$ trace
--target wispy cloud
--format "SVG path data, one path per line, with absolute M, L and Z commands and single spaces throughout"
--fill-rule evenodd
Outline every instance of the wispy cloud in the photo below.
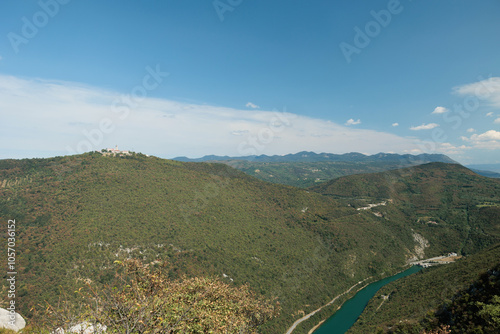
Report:
M 475 148 L 486 149 L 500 149 L 500 131 L 493 130 L 489 130 L 481 134 L 474 134 L 469 137 L 462 136 L 461 139 L 469 143 Z
M 336 153 L 358 151 L 372 154 L 385 151 L 404 153 L 417 151 L 419 147 L 414 138 L 407 138 L 384 132 L 362 129 L 355 129 L 332 122 L 299 115 L 284 111 L 247 110 L 185 103 L 164 99 L 145 97 L 124 113 L 124 106 L 116 101 L 126 101 L 127 96 L 116 92 L 70 82 L 63 82 L 34 79 L 29 80 L 0 75 L 0 115 L 3 127 L 10 131 L 0 131 L 0 158 L 65 155 L 100 149 L 118 144 L 120 148 L 166 157 L 185 156 L 196 157 L 208 154 L 229 155 L 244 155 L 252 150 L 259 154 L 283 154 L 305 150 Z M 352 120 L 352 124 L 360 124 L 359 120 Z
M 352 119 L 350 119 L 344 124 L 347 125 L 357 125 L 361 123 L 360 119 L 356 120 L 355 120 L 351 118 Z
M 476 132 L 476 130 L 472 128 L 470 128 L 466 130 L 468 133 L 472 133 Z
M 500 117 L 496 119 L 494 121 L 495 124 L 500 124 Z
M 449 111 L 448 109 L 444 107 L 439 106 L 437 107 L 436 107 L 432 113 L 433 114 L 441 114 L 445 113 Z
M 399 123 L 395 122 L 397 123 L 393 123 L 392 126 L 395 127 L 399 126 Z
M 459 155 L 463 153 L 464 151 L 472 149 L 470 147 L 463 145 L 457 146 L 447 142 L 444 143 L 436 143 L 437 145 L 437 149 L 438 151 L 448 155 Z
M 251 102 L 247 102 L 245 106 L 253 109 L 256 109 L 261 108 L 259 106 Z
M 456 87 L 454 89 L 455 92 L 461 95 L 471 95 L 488 102 L 492 106 L 500 108 L 500 77 L 491 77 L 491 78 L 468 84 Z
M 493 112 L 489 112 L 485 115 L 488 117 L 493 117 L 494 115 L 494 113 Z
M 410 127 L 410 130 L 416 131 L 423 130 L 427 130 L 435 128 L 439 126 L 439 124 L 435 123 L 430 123 L 428 124 L 423 124 L 419 126 L 414 126 Z

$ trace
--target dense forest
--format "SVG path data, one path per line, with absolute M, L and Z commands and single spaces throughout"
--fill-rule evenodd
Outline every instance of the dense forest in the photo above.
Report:
M 398 171 L 341 178 L 318 187 L 303 189 L 264 182 L 226 165 L 213 163 L 190 163 L 160 159 L 139 154 L 113 157 L 94 152 L 81 155 L 44 159 L 0 160 L 0 217 L 1 221 L 16 220 L 18 282 L 16 298 L 20 313 L 28 319 L 35 319 L 40 308 L 58 301 L 62 291 L 74 291 L 90 282 L 104 286 L 112 281 L 116 273 L 113 262 L 139 258 L 144 264 L 168 263 L 167 277 L 174 281 L 184 278 L 211 277 L 236 288 L 247 284 L 252 293 L 279 302 L 281 313 L 257 328 L 261 333 L 281 333 L 303 314 L 314 310 L 359 281 L 371 276 L 375 278 L 398 271 L 411 259 L 454 251 L 469 255 L 500 241 L 498 218 L 500 182 L 479 176 L 460 166 L 440 163 L 429 164 Z M 382 202 L 383 205 L 364 210 L 365 205 Z M 325 317 L 334 312 L 333 308 L 321 315 Z
M 257 178 L 268 182 L 306 188 L 333 179 L 348 175 L 379 172 L 424 164 L 434 162 L 457 163 L 447 156 L 440 154 L 405 155 L 381 153 L 373 155 L 366 155 L 359 153 L 333 154 L 328 153 L 298 152 L 299 153 L 280 156 L 269 156 L 265 155 L 240 157 L 214 156 L 207 156 L 197 159 L 189 159 L 184 157 L 174 158 L 176 160 L 190 162 L 217 162 L 226 164 Z

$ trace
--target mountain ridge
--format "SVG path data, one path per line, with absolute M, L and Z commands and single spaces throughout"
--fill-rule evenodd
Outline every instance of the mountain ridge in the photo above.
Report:
M 470 164 L 464 165 L 467 167 L 471 169 L 475 169 L 485 171 L 489 171 L 493 172 L 500 173 L 500 163 L 496 163 L 498 164 Z
M 176 161 L 191 162 L 223 161 L 232 160 L 242 160 L 256 162 L 290 162 L 305 161 L 309 162 L 338 161 L 360 162 L 373 161 L 400 161 L 398 160 L 417 162 L 415 161 L 430 162 L 435 162 L 458 163 L 444 154 L 421 154 L 417 155 L 405 154 L 385 153 L 381 152 L 373 155 L 367 155 L 357 152 L 353 152 L 341 154 L 325 153 L 317 153 L 309 151 L 300 151 L 302 152 L 292 153 L 284 155 L 256 155 L 235 157 L 225 156 L 209 155 L 199 158 L 176 157 L 171 160 L 178 160 Z
M 458 163 L 443 154 L 436 154 L 404 155 L 388 153 L 380 153 L 373 155 L 366 155 L 355 152 L 341 154 L 319 153 L 303 151 L 293 154 L 269 156 L 265 155 L 240 157 L 218 156 L 210 155 L 199 159 L 175 158 L 181 161 L 219 163 L 223 163 L 242 171 L 261 180 L 273 183 L 289 185 L 304 188 L 339 177 L 354 174 L 378 172 L 423 164 L 433 162 Z

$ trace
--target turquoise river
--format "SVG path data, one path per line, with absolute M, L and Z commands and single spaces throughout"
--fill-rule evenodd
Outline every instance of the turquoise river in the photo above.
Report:
M 395 275 L 372 283 L 361 290 L 353 297 L 344 303 L 340 309 L 331 317 L 322 324 L 313 334 L 342 334 L 348 331 L 350 327 L 354 324 L 361 314 L 369 301 L 377 292 L 381 288 L 385 285 L 398 279 L 420 271 L 422 268 L 417 266 L 413 266 L 406 270 Z

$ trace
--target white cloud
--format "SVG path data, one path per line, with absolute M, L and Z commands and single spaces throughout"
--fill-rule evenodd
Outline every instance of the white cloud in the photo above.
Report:
M 462 151 L 468 150 L 471 148 L 464 145 L 458 146 L 446 142 L 444 143 L 436 143 L 438 153 L 439 152 L 448 155 L 458 155 L 462 153 L 464 152 Z
M 476 132 L 476 130 L 472 128 L 470 128 L 466 130 L 469 134 L 470 133 Z
M 500 117 L 496 119 L 494 121 L 495 124 L 500 124 Z
M 494 115 L 494 113 L 493 112 L 489 112 L 485 115 L 488 117 L 493 117 Z
M 355 120 L 351 118 L 352 119 L 350 119 L 344 124 L 347 125 L 357 125 L 361 123 L 360 119 L 356 120 Z
M 500 141 L 500 131 L 491 130 L 479 135 L 473 135 L 472 134 L 471 139 L 475 139 L 483 141 L 487 141 L 491 140 Z
M 286 154 L 304 150 L 337 153 L 359 151 L 371 154 L 390 151 L 403 153 L 418 150 L 419 146 L 415 139 L 378 131 L 352 128 L 332 122 L 282 111 L 247 110 L 186 103 L 163 99 L 147 97 L 133 102 L 135 106 L 127 106 L 127 99 L 120 93 L 74 83 L 33 79 L 29 80 L 0 75 L 0 113 L 1 125 L 5 130 L 0 132 L 0 158 L 43 157 L 72 154 L 114 146 L 118 144 L 120 148 L 165 157 L 185 156 L 197 157 L 209 154 L 238 156 L 253 154 Z
M 259 106 L 254 104 L 255 103 L 249 102 L 247 102 L 245 106 L 253 109 L 256 109 L 261 108 Z
M 465 137 L 460 138 L 465 141 L 470 143 L 474 148 L 487 149 L 500 149 L 500 131 L 490 130 L 480 134 L 472 134 L 469 138 Z
M 432 113 L 433 114 L 441 114 L 445 113 L 449 111 L 448 109 L 444 107 L 439 106 L 437 107 L 436 107 Z
M 399 123 L 395 122 L 397 123 L 393 123 L 392 126 L 395 127 L 399 126 Z
M 454 89 L 455 92 L 461 95 L 465 95 L 474 96 L 479 99 L 487 101 L 491 105 L 495 107 L 500 107 L 500 77 L 491 77 L 491 78 L 483 80 L 477 82 L 456 87 Z
M 427 130 L 435 128 L 439 126 L 439 124 L 434 123 L 430 123 L 428 124 L 423 124 L 419 126 L 414 126 L 410 127 L 410 130 L 416 131 L 423 130 Z

